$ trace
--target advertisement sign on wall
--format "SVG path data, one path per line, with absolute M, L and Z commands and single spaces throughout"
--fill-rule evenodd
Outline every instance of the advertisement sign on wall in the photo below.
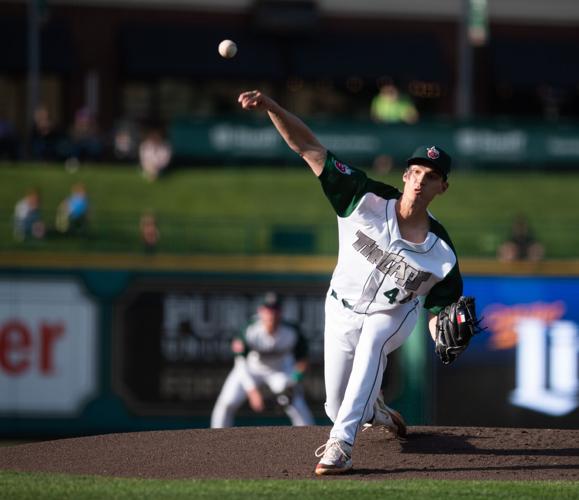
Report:
M 88 399 L 96 390 L 96 364 L 98 349 L 97 339 L 96 310 L 94 305 L 77 282 L 72 280 L 11 279 L 0 279 L 0 413 L 6 415 L 63 416 L 73 416 L 79 412 Z
M 64 274 L 60 277 L 4 276 L 0 281 L 0 418 L 5 436 L 15 432 L 76 433 L 207 425 L 210 412 L 234 361 L 229 344 L 252 316 L 263 293 L 272 287 L 262 277 L 246 276 L 140 276 L 127 280 L 126 274 L 109 272 L 102 275 L 95 273 L 83 275 Z M 578 378 L 579 312 L 579 279 L 548 276 L 466 276 L 465 294 L 477 297 L 477 310 L 488 330 L 474 338 L 469 349 L 450 366 L 442 365 L 435 356 L 423 324 L 388 363 L 387 399 L 415 424 L 573 428 L 579 424 Z M 284 300 L 283 317 L 298 324 L 309 341 L 311 367 L 304 381 L 307 399 L 317 419 L 324 420 L 323 333 L 326 281 L 276 277 L 275 287 Z M 246 424 L 266 419 L 275 424 L 286 418 L 281 410 L 272 406 L 259 417 L 246 406 L 236 415 Z M 412 415 L 426 400 L 429 406 Z
M 578 367 L 579 345 L 579 279 L 556 277 L 491 277 L 468 277 L 465 281 L 465 293 L 476 296 L 478 312 L 487 328 L 484 333 L 474 338 L 469 350 L 450 367 L 438 365 L 438 422 L 445 423 L 458 422 L 487 425 L 545 425 L 570 426 L 579 424 L 579 378 Z
M 184 291 L 182 284 L 169 283 L 162 285 L 148 283 L 132 288 L 125 296 L 117 309 L 114 339 L 114 360 L 113 377 L 115 388 L 130 409 L 140 415 L 185 415 L 207 417 L 211 411 L 227 375 L 233 366 L 232 339 L 237 336 L 255 313 L 262 294 L 253 287 L 251 295 L 244 291 L 228 288 L 201 289 L 192 284 Z M 310 368 L 304 382 L 306 397 L 314 410 L 323 411 L 323 316 L 325 295 L 322 289 L 317 294 L 301 289 L 281 294 L 283 299 L 282 317 L 299 325 L 303 335 L 308 339 Z M 261 415 L 266 417 L 278 414 L 280 408 L 271 408 Z M 256 415 L 243 409 L 238 415 Z

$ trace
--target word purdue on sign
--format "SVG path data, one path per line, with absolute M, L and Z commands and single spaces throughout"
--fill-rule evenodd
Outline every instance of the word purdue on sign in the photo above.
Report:
M 64 324 L 56 323 L 41 322 L 36 331 L 27 326 L 25 322 L 14 318 L 0 325 L 0 371 L 10 375 L 19 375 L 31 370 L 37 369 L 40 373 L 45 375 L 55 372 L 55 350 L 56 344 L 64 335 Z

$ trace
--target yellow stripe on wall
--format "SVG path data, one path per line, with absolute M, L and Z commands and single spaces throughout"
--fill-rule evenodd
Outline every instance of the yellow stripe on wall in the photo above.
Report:
M 7 269 L 95 269 L 141 271 L 217 272 L 331 274 L 336 262 L 336 256 L 270 255 L 253 256 L 233 255 L 222 256 L 208 255 L 170 255 L 166 254 L 152 255 L 114 254 L 22 253 L 6 253 L 0 253 L 0 267 Z M 579 276 L 579 260 L 548 260 L 540 262 L 521 262 L 505 263 L 490 259 L 462 259 L 460 263 L 462 273 L 470 275 L 528 275 L 551 276 Z
M 294 272 L 318 274 L 323 273 L 331 273 L 336 261 L 336 257 L 310 256 L 293 256 L 275 255 L 253 256 L 176 255 L 161 254 L 156 255 L 106 254 L 71 254 L 57 253 L 53 254 L 45 253 L 40 254 L 28 253 L 0 253 L 0 267 L 7 268 L 34 268 L 97 269 L 143 271 L 224 272 Z

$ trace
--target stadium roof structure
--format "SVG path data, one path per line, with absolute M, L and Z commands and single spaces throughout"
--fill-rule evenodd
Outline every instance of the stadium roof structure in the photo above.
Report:
M 393 18 L 402 17 L 425 20 L 430 19 L 454 19 L 460 14 L 462 2 L 457 0 L 391 0 L 387 2 L 380 0 L 311 0 L 325 16 L 351 16 L 370 17 L 381 16 Z M 539 0 L 502 0 L 488 2 L 489 15 L 492 21 L 513 23 L 546 25 L 553 24 L 576 24 L 579 20 L 579 3 L 575 0 L 551 0 L 547 2 Z M 112 7 L 141 9 L 145 8 L 207 10 L 235 13 L 243 13 L 254 7 L 256 0 L 50 0 L 50 5 L 68 5 L 76 7 L 88 6 L 95 7 Z M 28 0 L 4 0 L 4 2 L 25 4 Z M 277 0 L 282 4 L 296 3 L 296 0 Z

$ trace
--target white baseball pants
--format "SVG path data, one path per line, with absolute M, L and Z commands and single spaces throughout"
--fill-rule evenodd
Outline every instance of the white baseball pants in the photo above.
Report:
M 337 298 L 328 293 L 325 310 L 324 365 L 326 396 L 325 411 L 334 424 L 329 436 L 353 444 L 359 428 L 373 418 L 373 405 L 378 396 L 387 360 L 387 355 L 402 345 L 411 333 L 417 321 L 419 304 L 416 300 L 386 313 L 360 314 L 352 311 Z
M 211 428 L 221 428 L 233 426 L 236 412 L 247 399 L 246 392 L 241 382 L 242 378 L 238 372 L 238 368 L 234 368 L 228 376 L 217 400 L 211 415 Z M 293 426 L 300 426 L 313 425 L 314 421 L 311 413 L 303 395 L 303 389 L 297 385 L 291 404 L 283 408 Z M 267 373 L 251 373 L 257 387 L 267 385 L 273 393 L 281 393 L 291 382 L 291 375 L 279 372 L 266 374 Z

